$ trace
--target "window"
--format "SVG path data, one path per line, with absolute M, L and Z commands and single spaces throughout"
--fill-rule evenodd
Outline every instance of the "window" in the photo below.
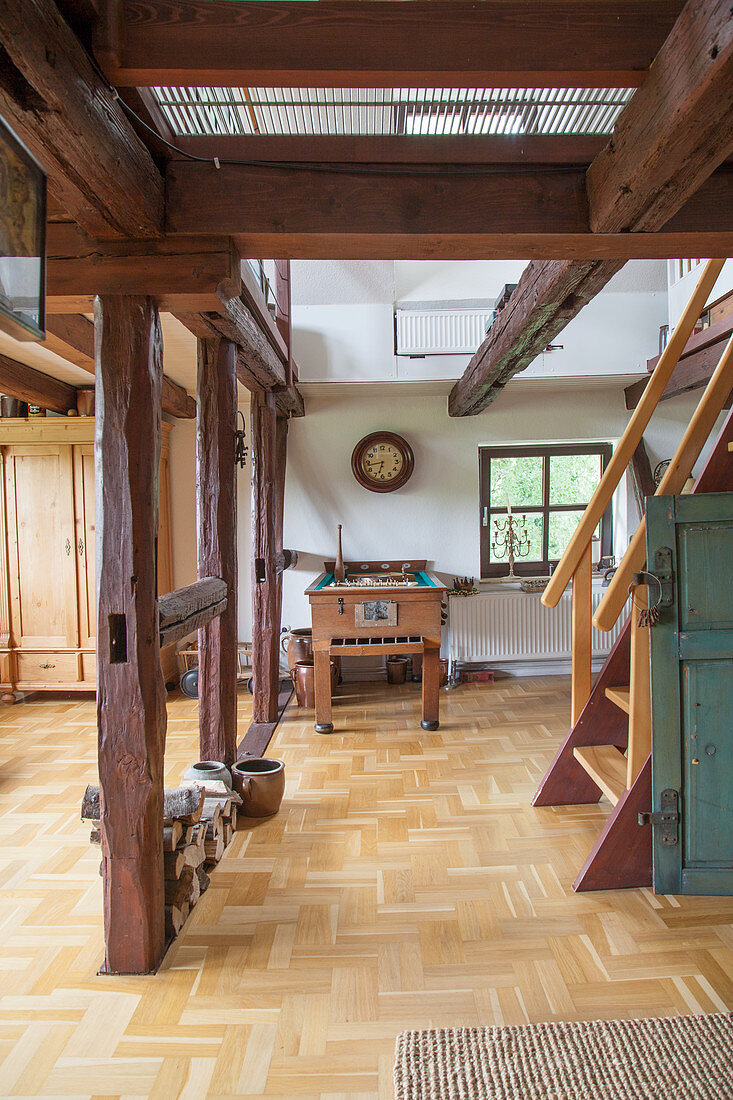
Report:
M 610 443 L 560 446 L 481 448 L 479 452 L 480 478 L 480 509 L 481 577 L 486 578 L 508 575 L 509 569 L 505 530 L 509 507 L 520 528 L 522 543 L 519 553 L 515 552 L 514 573 L 521 576 L 546 575 L 561 556 L 597 485 L 611 455 Z M 609 506 L 595 535 L 593 546 L 593 562 L 612 554 L 612 534 L 611 511 Z

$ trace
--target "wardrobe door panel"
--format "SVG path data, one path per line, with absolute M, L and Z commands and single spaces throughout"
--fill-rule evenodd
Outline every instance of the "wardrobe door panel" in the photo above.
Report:
M 82 649 L 94 649 L 96 645 L 96 596 L 95 573 L 95 477 L 93 444 L 82 444 L 74 447 L 75 516 L 76 524 L 75 555 L 76 560 L 79 606 L 79 644 Z
M 9 579 L 14 643 L 23 648 L 73 647 L 78 645 L 73 477 L 71 445 L 16 445 L 5 448 L 7 485 Z

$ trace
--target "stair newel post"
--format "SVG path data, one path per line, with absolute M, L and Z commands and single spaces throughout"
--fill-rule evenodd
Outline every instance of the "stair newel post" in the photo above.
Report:
M 631 788 L 651 751 L 651 712 L 650 645 L 648 620 L 641 621 L 641 611 L 648 608 L 648 585 L 640 585 L 632 587 L 629 696 L 629 737 L 627 753 L 627 788 Z
M 571 727 L 576 724 L 589 698 L 591 689 L 592 595 L 592 576 L 591 543 L 585 549 L 572 578 L 572 667 L 571 690 Z

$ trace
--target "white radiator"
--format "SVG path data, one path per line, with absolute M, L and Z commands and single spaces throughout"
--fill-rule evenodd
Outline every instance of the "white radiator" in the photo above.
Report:
M 473 354 L 484 339 L 486 330 L 494 312 L 491 307 L 475 308 L 423 309 L 396 309 L 396 354 L 401 355 Z
M 466 597 L 456 596 L 449 599 L 450 659 L 454 660 L 499 662 L 567 659 L 571 658 L 571 595 L 566 593 L 555 608 L 549 609 L 543 605 L 538 594 L 525 593 L 514 590 Z M 608 653 L 619 634 L 626 615 L 619 619 L 613 630 L 607 633 L 592 629 L 592 656 L 601 657 Z M 594 613 L 605 590 L 594 588 L 592 596 Z

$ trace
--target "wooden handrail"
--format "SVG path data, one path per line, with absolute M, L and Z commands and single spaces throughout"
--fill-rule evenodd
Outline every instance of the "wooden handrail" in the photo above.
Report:
M 725 263 L 725 259 L 712 259 L 707 262 L 684 311 L 680 318 L 618 445 L 612 455 L 604 474 L 566 548 L 541 598 L 543 603 L 550 608 L 556 606 L 582 559 L 584 553 L 641 439 L 650 419 Z
M 673 495 L 681 492 L 727 398 L 733 388 L 733 340 L 732 336 L 703 394 L 684 435 L 654 495 Z M 597 628 L 607 631 L 612 628 L 624 608 L 633 574 L 642 569 L 646 558 L 645 537 L 645 520 L 642 519 L 613 578 L 598 607 L 593 621 Z

